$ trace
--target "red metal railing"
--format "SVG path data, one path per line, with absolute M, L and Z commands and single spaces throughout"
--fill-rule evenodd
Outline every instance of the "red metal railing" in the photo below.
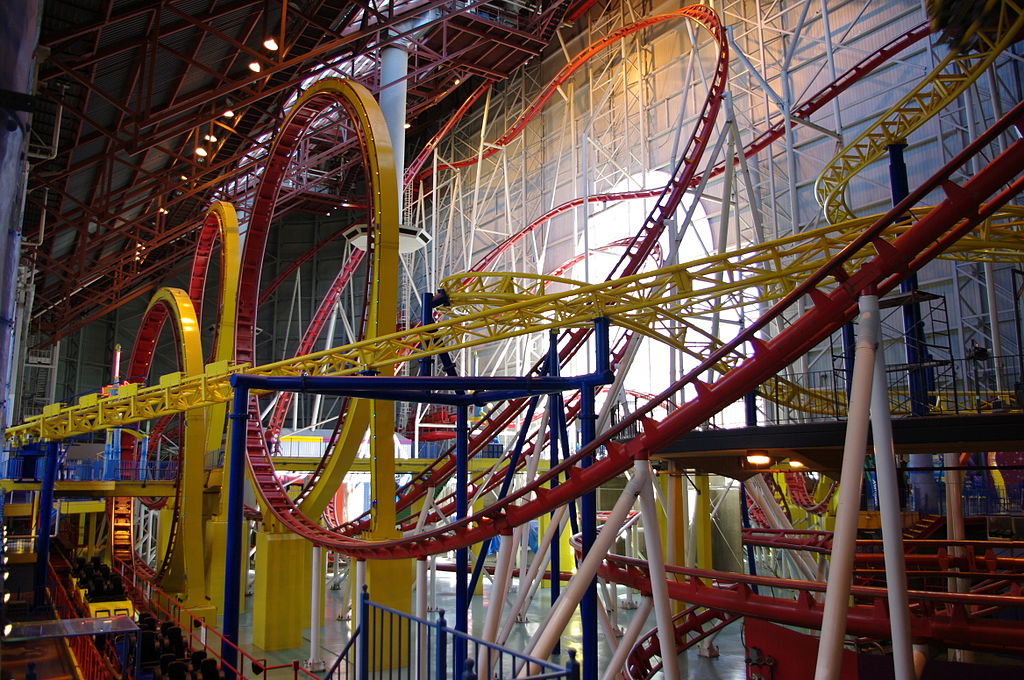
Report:
M 102 655 L 90 636 L 78 636 L 63 639 L 66 643 L 83 680 L 107 680 L 111 677 L 120 675 Z M 63 619 L 82 618 L 82 612 L 68 593 L 51 564 L 49 571 L 51 601 L 59 617 Z
M 199 616 L 184 606 L 172 595 L 165 592 L 145 578 L 129 561 L 115 561 L 114 568 L 121 575 L 126 592 L 137 606 L 163 618 L 177 622 L 182 628 L 186 641 L 193 651 L 204 650 L 209 658 L 215 658 L 223 669 L 229 669 L 235 672 L 237 680 L 264 680 L 267 671 L 291 668 L 294 680 L 305 678 L 312 680 L 321 680 L 309 672 L 297 661 L 282 665 L 268 666 L 265 660 L 254 657 L 233 643 L 225 640 L 219 631 L 207 624 L 205 617 Z M 224 661 L 220 653 L 225 642 L 237 652 L 236 658 L 240 660 L 237 668 Z

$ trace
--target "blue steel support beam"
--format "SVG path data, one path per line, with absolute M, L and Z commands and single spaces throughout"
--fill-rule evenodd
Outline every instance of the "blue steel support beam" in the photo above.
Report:
M 468 516 L 468 486 L 469 430 L 468 405 L 459 405 L 457 409 L 456 434 L 456 516 L 458 520 Z M 468 586 L 468 563 L 469 553 L 468 548 L 456 549 L 456 607 L 455 630 L 468 634 L 468 612 L 470 597 Z M 466 638 L 462 636 L 454 636 L 454 664 L 455 678 L 463 678 L 467 651 Z
M 560 532 L 556 530 L 551 540 L 550 549 L 550 606 L 554 607 L 560 593 L 561 558 L 560 553 Z M 558 448 L 560 439 L 557 435 L 556 414 L 558 410 L 558 399 L 553 393 L 549 398 L 549 460 L 552 470 L 559 464 Z M 557 344 L 557 334 L 552 331 L 549 335 L 549 346 L 546 358 L 546 371 L 550 377 L 557 377 L 560 369 L 560 361 Z M 555 475 L 550 482 L 551 489 L 557 487 L 559 479 Z M 560 654 L 560 642 L 556 642 L 552 650 L 553 654 Z M 554 511 L 550 516 L 554 519 Z
M 237 375 L 230 378 L 234 390 L 232 408 L 230 415 L 231 439 L 228 480 L 228 512 L 226 532 L 226 547 L 221 657 L 225 662 L 223 667 L 225 680 L 235 680 L 235 671 L 238 667 L 237 650 L 239 625 L 242 554 L 241 550 L 244 494 L 244 472 L 246 464 L 245 450 L 247 437 L 246 424 L 248 417 L 248 389 L 246 377 Z
M 34 572 L 34 590 L 33 605 L 34 609 L 40 609 L 46 605 L 46 585 L 52 523 L 52 514 L 54 491 L 59 453 L 59 446 L 57 441 L 47 441 L 45 445 L 45 458 L 40 490 L 38 495 L 37 532 L 35 549 L 37 555 Z
M 597 582 L 595 577 L 588 586 L 581 601 L 582 645 L 583 658 L 582 667 L 582 680 L 596 680 L 599 676 L 598 653 L 598 608 Z M 586 446 L 596 438 L 596 425 L 597 419 L 594 387 L 588 386 L 581 390 L 581 407 L 580 411 L 581 435 L 580 446 Z M 596 492 L 592 491 L 583 495 L 581 502 L 581 517 L 582 549 L 584 557 L 589 553 L 596 539 Z M 609 366 L 610 345 L 609 340 L 609 326 L 607 318 L 595 319 L 595 348 L 597 372 L 602 372 L 600 368 Z M 583 457 L 580 463 L 581 467 L 589 467 L 593 462 L 593 455 Z

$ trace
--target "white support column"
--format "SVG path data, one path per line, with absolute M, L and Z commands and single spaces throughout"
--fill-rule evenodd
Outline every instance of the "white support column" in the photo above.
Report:
M 613 680 L 619 677 L 619 673 L 622 669 L 629 653 L 645 627 L 647 619 L 653 606 L 653 598 L 644 596 L 622 638 L 602 677 L 602 680 Z M 671 676 L 665 675 L 666 678 Z
M 416 584 L 415 617 L 426 620 L 428 603 L 428 563 L 426 558 L 419 558 L 416 562 Z M 428 662 L 429 654 L 427 633 L 428 629 L 424 626 L 417 626 L 416 655 L 417 662 L 415 666 L 415 680 L 426 680 L 428 676 Z
M 897 680 L 913 680 L 915 676 L 902 533 L 901 512 L 887 388 L 884 354 L 879 346 L 875 353 L 873 380 L 871 395 L 870 416 L 874 443 L 887 591 L 893 654 L 894 676 Z
M 658 511 L 653 488 L 654 479 L 649 460 L 637 461 L 637 466 L 643 464 L 646 468 L 646 481 L 640 488 L 640 501 L 652 598 L 655 611 L 662 659 L 662 671 L 665 678 L 680 678 L 671 602 L 668 595 L 666 571 L 659 527 Z
M 315 672 L 326 670 L 326 664 L 320 653 L 321 641 L 321 606 L 324 578 L 324 573 L 322 555 L 322 548 L 315 544 L 312 549 L 312 572 L 310 638 L 310 656 L 303 665 L 307 670 Z
M 650 482 L 649 465 L 646 461 L 636 461 L 634 469 L 635 475 L 628 481 L 607 520 L 599 532 L 594 544 L 583 561 L 534 635 L 524 654 L 545 660 L 549 657 L 589 584 L 596 574 L 599 567 L 617 537 L 619 531 L 642 488 Z
M 383 87 L 379 95 L 379 102 L 392 143 L 398 186 L 399 215 L 402 220 L 403 208 L 403 182 L 404 168 L 405 130 L 407 107 L 407 81 L 409 56 L 401 41 L 382 48 L 380 56 L 381 62 L 380 81 Z
M 874 356 L 879 327 L 878 305 L 877 296 L 861 296 L 857 339 L 837 511 L 821 633 L 814 680 L 837 680 L 840 673 L 852 576 L 860 498 L 869 420 L 869 408 L 874 370 Z

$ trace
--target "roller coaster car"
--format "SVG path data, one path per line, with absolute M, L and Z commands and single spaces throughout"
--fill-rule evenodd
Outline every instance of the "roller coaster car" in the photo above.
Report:
M 83 610 L 87 612 L 89 617 L 106 617 L 122 615 L 134 617 L 135 611 L 132 602 L 127 599 L 114 599 L 110 596 L 101 593 L 90 596 L 90 588 L 79 585 L 79 578 L 72 578 L 73 589 Z
M 1002 4 L 1001 0 L 926 0 L 926 10 L 931 20 L 933 31 L 940 34 L 943 41 L 960 52 L 967 52 L 975 47 L 976 37 L 980 31 L 990 30 L 997 26 Z

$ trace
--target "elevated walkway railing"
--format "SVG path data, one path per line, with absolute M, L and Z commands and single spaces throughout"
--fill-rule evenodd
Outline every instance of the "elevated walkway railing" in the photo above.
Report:
M 395 610 L 371 601 L 364 590 L 359 606 L 359 624 L 354 635 L 335 662 L 323 676 L 325 680 L 367 680 L 380 677 L 401 677 L 416 680 L 501 680 L 516 678 L 530 680 L 579 680 L 580 673 L 574 649 L 568 652 L 570 659 L 565 667 L 525 655 L 447 627 L 444 610 L 439 611 L 436 621 L 430 621 Z

